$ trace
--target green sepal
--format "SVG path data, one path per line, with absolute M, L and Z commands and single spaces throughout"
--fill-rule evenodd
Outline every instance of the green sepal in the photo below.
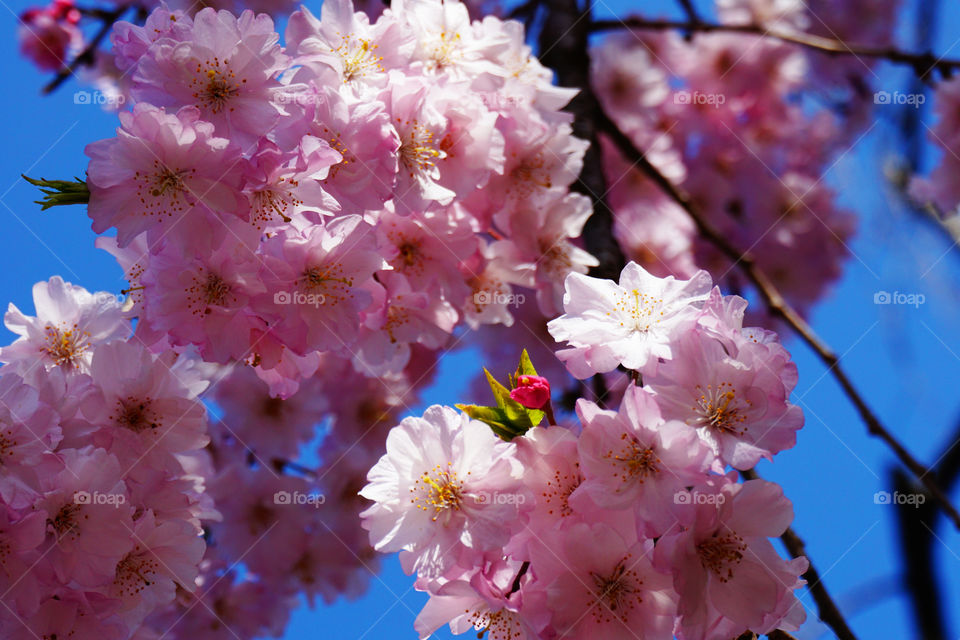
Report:
M 479 420 L 489 425 L 498 436 L 506 440 L 510 440 L 517 436 L 521 435 L 541 422 L 546 415 L 542 410 L 528 409 L 510 397 L 510 389 L 496 380 L 488 370 L 484 368 L 485 375 L 493 393 L 496 403 L 495 407 L 472 405 L 455 405 L 473 419 Z M 524 370 L 526 366 L 533 370 L 527 356 L 525 365 L 523 356 L 518 371 Z
M 521 375 L 528 375 L 539 376 L 530 359 L 527 350 L 523 349 L 520 359 L 515 378 Z
M 507 441 L 511 440 L 518 435 L 522 435 L 513 430 L 504 410 L 497 407 L 489 407 L 474 405 L 457 404 L 456 407 L 468 415 L 470 418 L 478 420 L 488 425 L 498 437 Z
M 86 182 L 77 178 L 72 181 L 39 179 L 35 179 L 22 175 L 29 183 L 40 188 L 40 191 L 44 194 L 42 199 L 34 202 L 40 204 L 43 210 L 56 206 L 60 206 L 89 203 L 90 193 L 89 188 Z

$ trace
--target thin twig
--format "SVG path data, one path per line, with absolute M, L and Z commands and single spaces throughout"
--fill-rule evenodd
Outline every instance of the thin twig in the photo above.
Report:
M 692 33 L 740 33 L 769 38 L 809 48 L 830 56 L 850 56 L 884 60 L 895 63 L 909 65 L 922 77 L 927 75 L 932 69 L 940 69 L 944 74 L 960 67 L 960 60 L 943 58 L 931 52 L 916 53 L 903 51 L 891 46 L 864 46 L 852 44 L 836 39 L 798 32 L 787 32 L 769 28 L 755 24 L 724 24 L 690 20 L 684 21 L 636 18 L 619 19 L 594 21 L 590 28 L 592 32 L 599 32 L 624 29 L 639 30 L 676 30 Z
M 690 23 L 701 23 L 702 21 L 694 6 L 693 5 L 692 0 L 677 0 L 687 16 Z
M 780 537 L 788 551 L 793 558 L 806 557 L 808 561 L 808 569 L 802 576 L 807 582 L 807 586 L 817 606 L 819 619 L 831 628 L 840 640 L 856 640 L 856 637 L 824 585 L 818 572 L 806 552 L 804 542 L 789 526 Z M 753 469 L 741 471 L 741 476 L 747 480 L 759 479 L 759 475 Z
M 82 66 L 92 66 L 95 62 L 95 56 L 100 44 L 108 34 L 114 25 L 128 9 L 128 5 L 124 5 L 111 12 L 107 12 L 98 16 L 102 23 L 100 28 L 85 48 L 42 89 L 43 94 L 50 94 L 65 82 L 70 77 L 76 75 L 76 71 Z
M 610 137 L 627 161 L 644 173 L 676 203 L 685 211 L 695 224 L 700 235 L 718 249 L 735 265 L 739 266 L 762 297 L 770 311 L 784 320 L 819 357 L 839 384 L 854 406 L 867 427 L 869 433 L 883 440 L 893 451 L 898 460 L 920 480 L 955 525 L 960 530 L 960 514 L 940 487 L 931 471 L 918 461 L 879 420 L 840 365 L 838 356 L 819 336 L 807 322 L 786 300 L 769 278 L 758 268 L 752 256 L 737 249 L 715 228 L 704 217 L 688 195 L 663 175 L 605 113 L 601 110 L 597 115 L 597 127 Z

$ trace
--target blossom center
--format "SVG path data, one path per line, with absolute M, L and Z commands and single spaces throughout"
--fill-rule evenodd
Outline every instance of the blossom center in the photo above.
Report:
M 47 524 L 51 526 L 59 539 L 69 534 L 75 537 L 79 534 L 77 528 L 82 515 L 82 505 L 73 502 L 69 502 L 61 507 L 54 517 L 47 520 Z
M 137 186 L 137 194 L 140 205 L 143 209 L 143 215 L 171 215 L 175 212 L 182 212 L 192 205 L 189 197 L 190 193 L 187 183 L 187 178 L 196 173 L 196 169 L 176 169 L 169 167 L 159 160 L 155 158 L 152 172 L 135 171 L 134 180 Z
M 696 549 L 702 565 L 716 575 L 721 582 L 726 582 L 733 578 L 733 569 L 741 562 L 746 546 L 741 537 L 733 533 L 725 536 L 719 536 L 715 534 L 696 545 Z
M 402 262 L 405 266 L 410 267 L 414 265 L 418 260 L 419 246 L 413 242 L 407 241 L 400 245 L 398 248 L 399 255 Z
M 637 289 L 633 289 L 623 293 L 615 304 L 614 309 L 620 316 L 620 326 L 628 329 L 633 332 L 647 333 L 652 326 L 660 322 L 664 317 L 663 299 L 647 295 Z
M 544 271 L 549 274 L 553 274 L 562 279 L 565 274 L 569 273 L 573 266 L 566 241 L 562 239 L 541 238 L 538 244 L 541 252 L 541 258 L 540 263 Z
M 42 349 L 53 361 L 56 365 L 71 369 L 78 365 L 83 354 L 88 347 L 87 340 L 89 333 L 80 331 L 75 323 L 68 329 L 49 325 L 45 326 L 45 338 L 46 346 Z
M 399 151 L 400 160 L 407 169 L 411 178 L 418 172 L 429 172 L 436 167 L 436 161 L 446 157 L 446 153 L 437 148 L 434 139 L 434 135 L 432 131 L 414 120 L 411 127 L 402 141 Z M 409 120 L 406 124 L 411 124 Z
M 614 476 L 625 482 L 632 479 L 638 480 L 642 483 L 646 479 L 660 472 L 659 464 L 661 461 L 652 448 L 642 444 L 634 437 L 626 433 L 621 434 L 622 446 L 619 451 L 609 450 L 603 457 L 613 461 L 619 470 L 614 472 Z
M 303 271 L 298 281 L 302 289 L 309 293 L 317 293 L 322 292 L 324 305 L 335 304 L 353 297 L 352 288 L 354 283 L 352 278 L 343 274 L 342 266 L 338 263 L 309 267 Z
M 288 223 L 292 220 L 287 214 L 288 208 L 302 205 L 303 201 L 297 198 L 288 192 L 268 188 L 254 192 L 253 197 L 254 212 L 253 217 L 254 224 L 259 228 L 265 223 L 271 221 L 276 216 Z M 288 184 L 293 187 L 297 187 L 297 181 L 291 180 Z
M 204 315 L 212 313 L 211 306 L 226 306 L 229 301 L 232 288 L 230 284 L 216 272 L 205 270 L 193 277 L 193 284 L 187 288 L 187 302 L 192 311 L 193 315 Z
M 640 586 L 642 582 L 637 572 L 632 569 L 628 569 L 626 565 L 631 556 L 630 553 L 618 562 L 611 573 L 605 575 L 594 572 L 590 573 L 593 583 L 593 592 L 595 596 L 603 606 L 599 607 L 593 607 L 591 610 L 597 622 L 609 622 L 615 617 L 623 621 L 627 619 L 630 613 L 642 600 Z
M 186 190 L 186 186 L 182 177 L 187 173 L 184 171 L 175 171 L 165 166 L 155 174 L 154 187 L 150 194 L 156 197 L 159 197 L 168 193 L 175 195 Z
M 552 181 L 549 173 L 546 168 L 546 164 L 542 153 L 538 153 L 524 159 L 510 171 L 510 176 L 514 182 L 526 185 L 526 188 L 521 189 L 521 195 L 528 195 L 533 190 L 532 185 L 543 187 L 548 189 L 552 187 Z
M 214 56 L 213 60 L 207 60 L 205 64 L 207 68 L 203 69 L 204 65 L 198 64 L 196 69 L 198 77 L 191 84 L 198 88 L 193 94 L 194 98 L 198 99 L 202 105 L 206 107 L 213 113 L 221 113 L 231 99 L 239 95 L 240 89 L 236 76 L 229 67 L 229 61 L 222 61 Z
M 385 72 L 381 64 L 383 57 L 377 56 L 375 52 L 379 45 L 371 43 L 369 39 L 355 38 L 351 34 L 344 38 L 340 45 L 331 50 L 343 60 L 343 73 L 344 83 L 363 77 L 369 72 Z
M 741 425 L 748 419 L 742 408 L 737 401 L 736 389 L 730 384 L 725 381 L 716 385 L 708 384 L 705 389 L 701 384 L 696 386 L 699 396 L 693 409 L 696 415 L 690 422 L 695 425 L 706 426 L 722 433 L 729 433 L 742 436 L 745 430 Z M 744 401 L 748 407 L 752 405 L 751 400 Z
M 432 470 L 424 472 L 415 482 L 410 491 L 414 496 L 410 501 L 423 511 L 434 511 L 432 519 L 435 523 L 439 517 L 452 511 L 459 511 L 463 501 L 463 483 L 458 479 L 456 471 L 451 468 L 452 463 L 448 463 L 446 469 L 437 464 Z
M 121 597 L 134 597 L 144 589 L 154 584 L 152 577 L 156 574 L 159 567 L 158 561 L 141 553 L 140 545 L 138 545 L 117 564 L 113 585 Z
M 116 424 L 135 433 L 141 433 L 153 429 L 157 429 L 160 425 L 158 421 L 154 420 L 150 410 L 151 398 L 141 400 L 133 397 L 129 397 L 125 399 L 118 399 L 115 420 Z
M 433 69 L 442 69 L 453 65 L 459 56 L 460 50 L 460 42 L 461 38 L 458 33 L 450 33 L 442 31 L 424 45 L 428 56 L 427 67 Z

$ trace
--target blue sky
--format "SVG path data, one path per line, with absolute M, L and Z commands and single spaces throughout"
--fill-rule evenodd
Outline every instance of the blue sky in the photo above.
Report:
M 932 463 L 960 418 L 960 400 L 955 387 L 960 378 L 960 337 L 956 320 L 960 305 L 960 253 L 939 230 L 900 207 L 881 177 L 896 140 L 890 112 L 879 109 L 879 123 L 830 169 L 826 181 L 838 191 L 841 202 L 859 214 L 859 227 L 845 275 L 812 314 L 813 327 L 842 355 L 842 364 L 884 422 L 923 462 Z M 787 339 L 801 374 L 794 400 L 805 409 L 807 421 L 795 448 L 778 456 L 774 464 L 761 464 L 761 474 L 782 484 L 796 507 L 795 528 L 855 630 L 863 638 L 913 638 L 906 603 L 897 581 L 900 570 L 894 508 L 873 503 L 875 491 L 888 490 L 893 458 L 881 441 L 868 437 L 864 426 L 820 361 L 795 339 Z M 125 284 L 112 257 L 93 248 L 94 235 L 82 208 L 60 208 L 41 213 L 33 201 L 38 194 L 18 176 L 61 178 L 84 175 L 83 147 L 89 142 L 112 135 L 117 120 L 94 105 L 74 103 L 74 92 L 81 88 L 74 81 L 49 98 L 38 95 L 45 78 L 17 56 L 13 34 L 17 15 L 27 4 L 19 1 L 5 6 L 0 50 L 8 83 L 0 110 L 4 123 L 4 151 L 0 159 L 0 217 L 5 243 L 0 255 L 0 299 L 31 310 L 30 285 L 56 274 L 92 290 L 119 291 Z M 412 621 L 426 598 L 410 589 L 413 580 L 402 574 L 394 558 L 388 558 L 364 599 L 296 613 L 286 638 L 413 639 Z M 464 401 L 462 371 L 478 369 L 482 364 L 472 351 L 454 354 L 442 363 L 437 383 L 426 395 L 426 404 Z M 944 602 L 960 602 L 960 535 L 943 525 L 936 551 L 944 586 Z M 952 7 L 941 18 L 937 50 L 946 52 L 960 35 L 960 8 Z M 877 291 L 923 294 L 926 302 L 919 306 L 873 304 Z M 904 88 L 905 73 L 882 67 L 875 88 L 891 91 Z M 822 636 L 811 597 L 803 595 L 811 620 L 798 635 L 807 640 Z M 644 11 L 651 14 L 672 4 L 660 0 L 644 3 Z M 951 637 L 960 637 L 960 611 L 953 608 Z

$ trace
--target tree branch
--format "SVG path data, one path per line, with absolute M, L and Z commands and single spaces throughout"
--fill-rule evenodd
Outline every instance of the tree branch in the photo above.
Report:
M 650 19 L 637 17 L 620 20 L 600 20 L 593 22 L 589 29 L 593 32 L 600 32 L 623 29 L 640 30 L 678 30 L 690 33 L 739 33 L 769 38 L 815 50 L 826 55 L 837 56 L 850 56 L 884 60 L 895 63 L 911 66 L 919 76 L 926 77 L 932 70 L 937 69 L 946 74 L 960 67 L 960 60 L 943 58 L 929 51 L 921 53 L 905 52 L 891 46 L 874 47 L 850 44 L 843 41 L 805 33 L 780 31 L 755 24 L 724 24 L 690 20 L 685 21 Z
M 917 626 L 923 638 L 930 640 L 939 640 L 949 636 L 945 618 L 935 555 L 935 534 L 939 521 L 940 512 L 939 503 L 925 502 L 921 504 L 898 505 L 897 511 L 901 545 L 903 549 L 904 574 L 903 579 Z M 934 472 L 939 483 L 945 490 L 950 491 L 960 479 L 960 423 L 949 437 Z M 901 473 L 895 472 L 893 486 L 896 491 L 915 492 L 919 488 Z
M 809 563 L 808 569 L 802 576 L 807 582 L 807 586 L 817 605 L 819 619 L 831 628 L 840 640 L 857 640 L 839 609 L 830 595 L 821 579 L 819 574 L 806 552 L 804 542 L 789 526 L 781 536 L 781 540 L 793 558 L 806 557 Z M 742 477 L 748 480 L 759 479 L 759 475 L 753 470 L 740 471 Z
M 918 478 L 956 526 L 960 530 L 960 514 L 940 488 L 933 474 L 910 453 L 880 421 L 840 365 L 838 356 L 786 300 L 768 277 L 758 268 L 752 256 L 737 249 L 705 219 L 688 195 L 663 175 L 604 112 L 600 110 L 597 114 L 597 128 L 610 137 L 627 161 L 644 173 L 687 213 L 695 224 L 701 236 L 719 250 L 735 265 L 740 267 L 763 299 L 770 311 L 784 320 L 819 357 L 839 384 L 856 409 L 870 434 L 881 439 L 891 448 L 898 460 Z
M 591 198 L 594 211 L 584 226 L 583 237 L 586 250 L 598 259 L 599 265 L 591 270 L 590 274 L 595 277 L 617 280 L 626 260 L 621 248 L 613 239 L 613 213 L 606 200 L 607 189 L 598 137 L 593 116 L 600 108 L 590 89 L 590 62 L 588 54 L 588 41 L 591 9 L 588 1 L 586 9 L 579 8 L 576 0 L 544 0 L 545 14 L 543 26 L 539 35 L 539 57 L 546 66 L 555 70 L 557 82 L 560 86 L 580 88 L 580 92 L 564 109 L 574 115 L 573 134 L 591 144 L 584 155 L 583 168 L 573 189 Z

